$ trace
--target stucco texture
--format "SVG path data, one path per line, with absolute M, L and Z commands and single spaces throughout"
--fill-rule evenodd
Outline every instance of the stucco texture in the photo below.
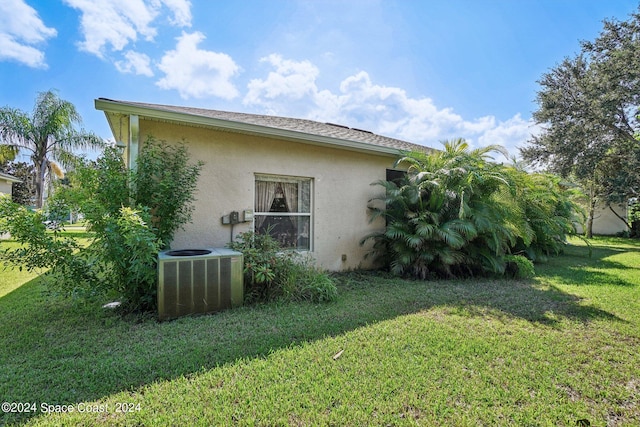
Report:
M 592 230 L 593 234 L 600 235 L 616 235 L 617 233 L 624 232 L 627 228 L 624 222 L 613 213 L 609 207 L 600 205 L 595 208 Z M 627 208 L 623 205 L 612 205 L 611 208 L 613 208 L 618 215 L 626 220 L 627 218 Z M 579 225 L 576 226 L 578 233 L 582 233 L 584 229 Z
M 12 192 L 12 182 L 10 182 L 1 178 L 0 179 L 0 194 L 5 194 L 11 196 Z
M 172 142 L 186 140 L 192 159 L 205 161 L 198 185 L 193 221 L 177 233 L 170 247 L 174 249 L 208 247 L 224 247 L 231 239 L 231 226 L 221 224 L 221 217 L 233 211 L 254 210 L 255 174 L 265 174 L 312 178 L 312 231 L 311 254 L 320 266 L 333 271 L 371 267 L 371 260 L 364 257 L 369 248 L 360 245 L 360 240 L 369 233 L 385 228 L 382 220 L 370 224 L 368 209 L 370 199 L 381 192 L 381 187 L 370 185 L 375 181 L 385 179 L 386 169 L 392 167 L 395 157 L 388 155 L 372 154 L 278 139 L 165 122 L 153 121 L 140 118 L 140 139 L 143 143 L 150 134 L 157 139 Z M 243 223 L 233 226 L 234 235 L 252 228 L 254 223 Z
M 0 196 L 4 195 L 11 196 L 12 192 L 12 182 L 11 182 L 0 177 Z M 0 232 L 0 240 L 8 239 L 10 237 L 8 233 L 4 233 Z

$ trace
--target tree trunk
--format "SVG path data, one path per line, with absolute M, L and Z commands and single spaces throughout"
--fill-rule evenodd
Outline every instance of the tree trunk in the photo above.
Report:
M 45 179 L 46 169 L 46 159 L 41 162 L 35 162 L 36 167 L 35 180 L 35 207 L 40 210 L 43 206 L 44 192 Z
M 595 210 L 597 199 L 594 197 L 591 198 L 589 209 L 588 218 L 587 222 L 585 236 L 589 239 L 593 237 L 593 225 Z

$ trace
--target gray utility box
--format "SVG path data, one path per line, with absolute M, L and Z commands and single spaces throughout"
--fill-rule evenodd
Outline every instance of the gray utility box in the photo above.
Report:
M 166 251 L 158 254 L 158 312 L 160 320 L 164 320 L 192 314 L 210 313 L 242 305 L 244 296 L 243 271 L 243 257 L 242 253 L 223 248 L 209 248 Z

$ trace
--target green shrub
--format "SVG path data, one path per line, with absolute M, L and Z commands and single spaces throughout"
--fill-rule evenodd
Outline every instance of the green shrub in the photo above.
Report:
M 102 254 L 107 256 L 111 270 L 108 277 L 111 282 L 110 287 L 114 297 L 120 300 L 126 311 L 150 311 L 156 309 L 157 281 L 156 263 L 157 255 L 161 248 L 162 243 L 150 225 L 151 216 L 146 209 L 136 210 L 129 207 L 122 207 L 114 221 L 111 227 L 107 227 L 101 237 L 100 243 L 103 247 Z
M 640 203 L 636 200 L 630 205 L 629 210 L 629 216 L 628 220 L 631 226 L 631 229 L 629 233 L 630 237 L 640 238 Z
M 94 162 L 82 162 L 70 173 L 68 185 L 59 187 L 49 203 L 51 213 L 66 212 L 70 209 L 84 213 L 87 230 L 93 233 L 94 239 L 85 247 L 81 247 L 71 238 L 62 237 L 58 232 L 47 232 L 42 214 L 30 211 L 3 199 L 0 204 L 2 218 L 8 218 L 0 228 L 6 228 L 21 245 L 18 249 L 4 250 L 3 258 L 14 267 L 20 268 L 48 270 L 46 274 L 52 287 L 65 294 L 82 296 L 98 294 L 119 300 L 124 312 L 154 311 L 156 307 L 157 281 L 156 265 L 158 252 L 169 243 L 175 231 L 190 219 L 194 191 L 202 163 L 188 164 L 189 154 L 184 144 L 172 145 L 149 138 L 138 156 L 138 169 L 128 172 L 118 148 L 109 148 Z
M 433 153 L 410 153 L 398 160 L 395 165 L 408 165 L 407 175 L 397 182 L 380 181 L 376 183 L 384 188 L 385 193 L 376 199 L 384 202 L 384 208 L 372 208 L 373 219 L 383 217 L 388 225 L 384 231 L 365 237 L 374 241 L 373 251 L 375 255 L 381 255 L 382 262 L 395 274 L 425 279 L 431 277 L 464 277 L 488 274 L 503 273 L 505 266 L 503 258 L 519 234 L 514 224 L 517 212 L 512 209 L 513 201 L 507 177 L 499 165 L 488 161 L 489 154 L 501 149 L 494 145 L 473 151 L 463 139 L 445 143 L 444 150 Z
M 293 301 L 328 302 L 337 300 L 337 287 L 327 272 L 317 267 L 312 257 L 308 256 L 304 256 L 293 252 L 287 256 L 287 261 L 284 262 L 278 278 L 284 298 Z
M 165 141 L 159 140 L 149 136 L 146 141 L 137 160 L 136 171 L 131 175 L 132 191 L 131 196 L 137 205 L 147 207 L 152 215 L 151 222 L 156 235 L 167 247 L 173 239 L 174 233 L 184 225 L 190 222 L 193 209 L 194 195 L 203 162 L 190 163 L 190 157 L 184 141 L 176 144 L 169 144 Z
M 334 301 L 337 297 L 337 289 L 333 281 L 326 272 L 316 267 L 313 260 L 310 256 L 304 256 L 294 251 L 283 250 L 277 241 L 268 234 L 262 234 L 249 231 L 241 234 L 227 246 L 232 249 L 243 253 L 244 259 L 245 297 L 247 302 L 267 301 L 280 298 L 285 300 L 319 302 Z
M 284 268 L 282 258 L 277 255 L 280 250 L 278 242 L 267 234 L 258 234 L 250 231 L 239 234 L 236 240 L 228 244 L 229 248 L 243 253 L 244 265 L 244 270 L 245 298 L 248 302 L 269 300 L 274 297 L 275 287 L 274 283 L 277 271 Z
M 504 257 L 507 264 L 505 271 L 505 275 L 512 278 L 521 279 L 526 279 L 531 278 L 535 276 L 535 268 L 532 261 L 526 257 L 521 255 L 508 255 Z
M 522 223 L 523 232 L 512 249 L 512 253 L 523 253 L 534 262 L 545 261 L 550 256 L 556 256 L 564 251 L 568 235 L 576 235 L 574 223 L 584 221 L 584 212 L 574 200 L 581 194 L 567 183 L 562 181 L 560 177 L 544 173 L 530 173 L 512 168 L 506 170 L 510 174 L 516 193 L 516 200 L 523 217 L 526 221 Z
M 21 205 L 12 202 L 9 197 L 0 195 L 0 218 L 2 218 L 0 229 L 10 233 L 13 240 L 19 243 L 18 247 L 13 246 L 0 250 L 0 258 L 6 266 L 38 273 L 46 272 L 46 277 L 51 285 L 57 289 L 66 289 L 67 293 L 75 295 L 95 294 L 100 285 L 99 272 L 89 267 L 91 258 L 81 252 L 81 247 L 74 238 L 66 237 L 57 229 L 52 232 L 48 231 L 45 225 L 46 216 L 40 211 L 31 210 Z
M 409 153 L 395 163 L 408 165 L 406 176 L 393 182 L 381 181 L 374 183 L 384 188 L 385 193 L 375 199 L 384 202 L 384 207 L 372 207 L 372 219 L 385 218 L 386 230 L 364 237 L 373 240 L 373 254 L 379 257 L 380 263 L 396 274 L 424 279 L 434 277 L 471 277 L 483 275 L 505 274 L 509 261 L 506 257 L 511 253 L 524 254 L 534 261 L 558 254 L 563 250 L 568 235 L 575 234 L 573 224 L 578 218 L 579 208 L 572 200 L 573 194 L 556 176 L 542 174 L 531 174 L 511 166 L 506 166 L 490 161 L 492 152 L 502 152 L 496 145 L 473 150 L 463 139 L 445 143 L 444 150 L 433 153 Z

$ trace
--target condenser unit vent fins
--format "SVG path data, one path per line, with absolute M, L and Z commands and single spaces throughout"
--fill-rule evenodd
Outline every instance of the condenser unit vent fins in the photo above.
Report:
M 244 295 L 243 284 L 243 258 L 241 253 L 226 249 L 209 249 L 205 250 L 171 251 L 160 253 L 158 257 L 158 312 L 160 321 L 186 315 L 208 313 L 238 306 L 242 304 Z

